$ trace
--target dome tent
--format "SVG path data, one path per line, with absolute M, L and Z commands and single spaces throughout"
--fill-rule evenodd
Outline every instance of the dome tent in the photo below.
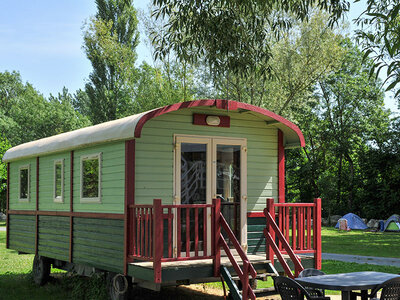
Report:
M 351 229 L 355 229 L 364 230 L 368 228 L 366 224 L 364 223 L 360 217 L 352 213 L 348 213 L 341 218 L 347 220 L 348 227 Z M 335 227 L 335 228 L 339 228 L 339 221 L 338 221 Z
M 400 231 L 400 216 L 396 214 L 394 214 L 388 218 L 385 222 L 384 224 L 383 231 Z

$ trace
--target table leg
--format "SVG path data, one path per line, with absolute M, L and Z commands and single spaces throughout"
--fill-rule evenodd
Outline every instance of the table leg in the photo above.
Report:
M 342 300 L 351 300 L 351 292 L 349 291 L 343 291 L 341 292 L 342 298 Z
M 362 290 L 361 293 L 361 299 L 363 300 L 367 300 L 368 298 L 368 290 Z

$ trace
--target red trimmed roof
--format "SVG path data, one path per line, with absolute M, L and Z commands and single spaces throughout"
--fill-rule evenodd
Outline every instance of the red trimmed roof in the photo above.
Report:
M 295 144 L 304 148 L 305 144 L 304 136 L 298 126 L 284 118 L 266 109 L 246 103 L 229 100 L 217 99 L 206 99 L 202 100 L 198 100 L 176 103 L 153 110 L 143 114 L 136 126 L 134 136 L 139 139 L 142 129 L 146 122 L 154 118 L 170 112 L 186 108 L 199 107 L 209 107 L 214 106 L 219 109 L 235 111 L 239 109 L 242 109 L 258 113 L 279 122 L 274 125 L 283 131 L 286 137 L 286 138 L 291 137 L 287 144 Z

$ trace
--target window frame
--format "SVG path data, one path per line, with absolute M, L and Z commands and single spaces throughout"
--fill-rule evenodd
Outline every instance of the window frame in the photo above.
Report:
M 19 202 L 30 202 L 30 185 L 31 181 L 30 176 L 30 164 L 25 164 L 27 165 L 23 165 L 19 166 L 19 183 L 18 196 Z M 21 198 L 21 170 L 25 170 L 25 168 L 28 172 L 27 179 L 27 198 Z
M 98 152 L 100 153 L 95 153 L 86 155 L 82 155 L 80 158 L 80 203 L 101 203 L 102 177 L 101 172 L 102 174 L 102 152 Z M 94 159 L 95 158 L 99 159 L 98 160 L 98 167 L 99 171 L 98 178 L 98 197 L 83 197 L 83 162 L 86 160 Z
M 53 201 L 56 203 L 64 203 L 64 178 L 65 180 L 64 171 L 64 158 L 60 159 L 54 160 L 53 167 L 53 177 L 54 175 L 53 182 Z M 61 196 L 59 197 L 57 197 L 56 192 L 56 166 L 57 164 L 61 164 Z

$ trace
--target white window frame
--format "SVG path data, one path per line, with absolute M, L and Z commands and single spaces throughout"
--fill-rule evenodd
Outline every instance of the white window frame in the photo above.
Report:
M 80 203 L 101 203 L 101 199 L 102 175 L 102 153 L 100 152 L 98 153 L 91 154 L 87 155 L 84 155 L 80 157 Z M 83 197 L 83 162 L 90 159 L 94 159 L 97 158 L 98 160 L 98 166 L 99 170 L 98 179 L 98 197 Z
M 53 181 L 53 201 L 57 203 L 63 203 L 64 201 L 64 159 L 56 159 L 58 160 L 54 160 L 54 164 L 53 173 L 54 176 Z M 57 196 L 56 193 L 56 165 L 59 165 L 57 164 L 61 164 L 61 196 Z
M 19 202 L 29 202 L 30 200 L 30 181 L 31 183 L 30 176 L 30 164 L 26 164 L 28 165 L 23 165 L 19 166 L 19 174 L 18 172 L 19 178 L 19 185 L 18 194 Z M 28 179 L 27 186 L 28 184 L 27 191 L 27 198 L 21 198 L 21 170 L 23 170 L 26 169 L 28 170 Z

